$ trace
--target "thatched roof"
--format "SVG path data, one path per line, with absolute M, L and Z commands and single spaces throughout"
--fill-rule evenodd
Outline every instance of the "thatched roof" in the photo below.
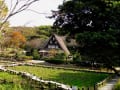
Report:
M 49 39 L 44 47 L 45 48 L 48 44 L 48 43 L 53 36 L 54 36 L 58 43 L 61 49 L 68 55 L 70 55 L 70 52 L 67 47 L 62 37 L 55 34 L 53 34 Z
M 61 47 L 68 56 L 70 53 L 70 52 L 65 44 L 65 43 L 61 37 L 55 34 L 54 34 L 56 38 L 56 39 Z

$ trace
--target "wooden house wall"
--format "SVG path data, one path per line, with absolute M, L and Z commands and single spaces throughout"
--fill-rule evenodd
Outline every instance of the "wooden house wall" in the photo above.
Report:
M 61 49 L 60 45 L 59 44 L 55 37 L 56 36 L 52 36 L 48 42 L 45 48 L 46 49 Z

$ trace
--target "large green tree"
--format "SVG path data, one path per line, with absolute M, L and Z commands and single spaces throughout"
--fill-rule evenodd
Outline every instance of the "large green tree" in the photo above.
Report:
M 71 1 L 64 2 L 62 6 L 61 4 L 59 7 L 59 11 L 56 12 L 55 10 L 52 15 L 56 17 L 56 21 L 54 23 L 54 27 L 58 28 L 62 28 L 62 31 L 60 32 L 65 33 L 70 32 L 72 35 L 80 32 L 87 31 L 107 31 L 110 27 L 115 28 L 120 28 L 120 24 L 119 20 L 120 20 L 119 16 L 120 12 L 120 1 L 106 0 L 69 0 Z
M 53 17 L 57 18 L 56 19 L 53 25 L 56 30 L 59 30 L 59 33 L 62 34 L 68 34 L 72 37 L 76 39 L 79 44 L 80 48 L 79 50 L 80 50 L 81 55 L 88 56 L 90 59 L 91 60 L 95 62 L 104 63 L 105 65 L 106 66 L 111 69 L 114 69 L 113 66 L 118 65 L 120 65 L 119 62 L 120 57 L 118 53 L 119 53 L 120 41 L 120 16 L 119 18 L 120 12 L 120 1 L 116 0 L 112 1 L 114 0 L 70 0 L 63 3 L 63 4 L 59 6 L 59 10 L 57 11 L 53 11 Z

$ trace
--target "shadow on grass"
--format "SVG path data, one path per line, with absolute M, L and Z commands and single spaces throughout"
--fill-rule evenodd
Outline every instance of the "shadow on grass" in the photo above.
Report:
M 53 76 L 47 79 L 50 80 L 51 80 L 66 84 L 72 86 L 84 87 L 82 86 L 86 87 L 90 87 L 93 86 L 98 82 L 99 82 L 104 79 L 109 75 L 107 74 L 96 73 L 86 72 L 78 72 L 80 73 L 76 72 L 71 73 L 73 72 L 63 72 L 57 75 L 58 76 Z

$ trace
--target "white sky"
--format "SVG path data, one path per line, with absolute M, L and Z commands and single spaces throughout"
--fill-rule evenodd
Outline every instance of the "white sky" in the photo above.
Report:
M 28 11 L 24 11 L 20 13 L 15 15 L 16 16 L 11 17 L 9 21 L 10 22 L 10 26 L 33 26 L 48 25 L 52 25 L 52 24 L 54 21 L 54 19 L 49 19 L 45 17 L 50 15 L 38 14 L 34 12 Z M 51 10 L 57 10 L 58 5 L 62 4 L 63 2 L 63 0 L 41 0 L 37 2 L 36 2 L 29 7 L 31 9 L 41 13 L 51 13 Z M 8 5 L 11 3 L 9 1 L 11 0 L 6 0 Z

